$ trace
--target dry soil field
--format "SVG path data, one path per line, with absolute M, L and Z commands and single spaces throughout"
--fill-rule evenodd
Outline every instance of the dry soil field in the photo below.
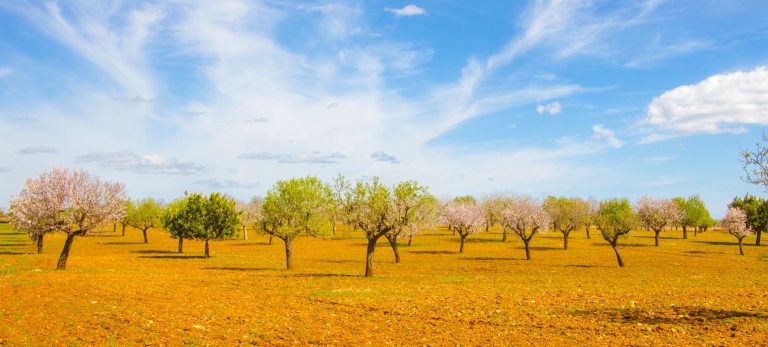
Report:
M 599 238 L 585 239 L 583 231 L 573 233 L 569 251 L 561 251 L 562 241 L 557 233 L 535 237 L 531 261 L 525 261 L 521 241 L 514 239 L 502 244 L 499 231 L 471 236 L 463 254 L 458 254 L 458 239 L 442 228 L 417 237 L 413 246 L 401 248 L 402 262 L 396 265 L 383 237 L 376 254 L 377 278 L 363 278 L 365 243 L 363 235 L 348 231 L 333 240 L 302 238 L 294 246 L 296 270 L 284 271 L 283 247 L 279 240 L 268 246 L 266 236 L 212 243 L 212 259 L 202 259 L 203 243 L 187 240 L 183 256 L 174 252 L 177 243 L 160 230 L 151 231 L 149 244 L 143 244 L 140 232 L 130 229 L 127 236 L 95 236 L 76 238 L 66 271 L 53 270 L 64 240 L 61 235 L 48 236 L 43 255 L 33 254 L 34 249 L 26 234 L 14 232 L 7 224 L 0 224 L 0 345 L 291 345 L 296 344 L 363 345 L 623 345 L 766 345 L 768 341 L 768 247 L 745 246 L 746 256 L 739 256 L 733 237 L 711 231 L 682 241 L 679 232 L 667 232 L 657 249 L 650 233 L 637 231 L 621 242 L 627 268 L 618 269 L 612 249 Z

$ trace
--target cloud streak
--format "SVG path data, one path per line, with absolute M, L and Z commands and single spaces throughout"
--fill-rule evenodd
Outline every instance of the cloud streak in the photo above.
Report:
M 97 152 L 81 155 L 76 158 L 75 163 L 86 164 L 92 163 L 107 168 L 139 174 L 181 175 L 192 175 L 200 173 L 204 171 L 204 167 L 190 162 L 180 162 L 174 158 L 169 158 L 157 155 L 153 155 L 141 156 L 129 151 L 121 152 Z

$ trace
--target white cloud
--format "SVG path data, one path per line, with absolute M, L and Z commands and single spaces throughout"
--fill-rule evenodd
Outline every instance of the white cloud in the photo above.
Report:
M 229 179 L 208 179 L 204 180 L 195 181 L 194 183 L 200 185 L 206 186 L 215 189 L 251 189 L 259 186 L 259 183 L 255 182 L 242 182 L 237 180 Z
M 17 153 L 23 155 L 46 154 L 50 154 L 57 153 L 57 152 L 56 148 L 48 146 L 28 146 L 30 147 L 25 147 L 20 149 Z
M 745 125 L 768 125 L 768 68 L 762 66 L 750 71 L 740 71 L 715 75 L 696 84 L 681 86 L 668 91 L 655 98 L 648 106 L 646 116 L 640 123 L 653 126 L 657 132 L 645 138 L 644 142 L 657 141 L 680 135 L 727 133 L 738 133 L 746 131 Z
M 541 114 L 546 113 L 550 115 L 556 115 L 561 113 L 562 112 L 562 108 L 560 103 L 558 102 L 548 104 L 544 105 L 538 105 L 536 108 L 537 113 Z
M 347 157 L 340 153 L 336 152 L 328 154 L 324 154 L 319 152 L 307 153 L 278 153 L 260 152 L 258 153 L 245 153 L 238 156 L 238 159 L 253 160 L 275 161 L 279 163 L 296 164 L 303 163 L 326 164 L 330 164 L 337 163 Z
M 399 163 L 396 157 L 386 153 L 382 151 L 376 151 L 376 152 L 371 153 L 370 158 L 376 161 L 395 163 Z
M 191 175 L 203 172 L 204 167 L 190 162 L 180 162 L 174 158 L 169 158 L 157 155 L 140 156 L 129 151 L 122 152 L 97 152 L 81 155 L 76 158 L 75 163 L 94 163 L 102 167 L 139 174 Z
M 14 73 L 14 69 L 9 67 L 0 67 L 0 78 L 3 78 L 10 75 Z
M 422 15 L 426 14 L 426 10 L 420 7 L 413 4 L 409 4 L 401 8 L 386 8 L 385 10 L 392 13 L 399 17 L 404 16 L 413 16 Z
M 592 127 L 593 135 L 593 139 L 597 141 L 603 141 L 613 148 L 619 148 L 623 146 L 624 142 L 618 139 L 615 134 L 612 130 L 607 128 L 603 124 L 599 124 Z
M 642 48 L 644 53 L 633 57 L 625 63 L 625 67 L 643 67 L 651 64 L 657 61 L 668 58 L 687 54 L 712 48 L 713 44 L 709 41 L 697 40 L 690 40 L 677 43 L 665 45 L 660 45 L 655 43 L 651 46 Z

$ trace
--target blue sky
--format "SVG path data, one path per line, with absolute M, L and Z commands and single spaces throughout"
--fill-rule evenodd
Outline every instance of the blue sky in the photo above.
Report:
M 718 217 L 731 197 L 749 192 L 763 194 L 762 189 L 742 182 L 738 152 L 758 142 L 768 119 L 768 6 L 764 1 L 430 1 L 173 1 L 14 1 L 0 4 L 0 200 L 7 201 L 28 178 L 54 166 L 82 167 L 108 179 L 124 182 L 131 197 L 153 196 L 169 200 L 187 191 L 223 191 L 241 198 L 264 193 L 276 179 L 312 174 L 328 180 L 339 172 L 355 180 L 379 175 L 388 182 L 417 178 L 440 196 L 501 192 L 635 198 L 643 194 L 667 197 L 699 193 Z

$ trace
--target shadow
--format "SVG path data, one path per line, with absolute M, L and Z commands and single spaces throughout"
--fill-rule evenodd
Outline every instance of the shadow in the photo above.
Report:
M 312 273 L 308 273 L 304 274 L 287 274 L 279 276 L 280 277 L 304 278 L 317 278 L 338 277 L 348 277 L 352 278 L 357 277 L 365 277 L 362 275 L 338 274 L 313 273 Z
M 268 268 L 248 268 L 228 267 L 206 267 L 203 269 L 210 270 L 214 270 L 235 271 L 245 272 L 249 271 L 263 271 L 276 270 L 278 269 Z
M 503 258 L 483 257 L 467 257 L 463 258 L 459 258 L 463 260 L 478 261 L 506 261 L 521 260 L 523 259 L 517 258 Z
M 668 237 L 660 236 L 659 238 L 660 240 L 664 239 L 675 240 L 683 240 L 683 238 L 681 237 Z M 649 239 L 653 239 L 656 237 L 652 236 L 630 236 L 633 238 L 640 238 Z
M 539 246 L 531 246 L 530 249 L 531 250 L 545 251 L 556 250 L 563 250 L 563 248 L 561 247 L 540 246 Z M 519 249 L 523 249 L 524 251 L 524 247 L 520 247 Z
M 155 255 L 151 256 L 139 256 L 138 258 L 162 259 L 205 259 L 205 257 L 203 256 L 182 255 L 164 256 L 158 255 Z
M 0 255 L 26 255 L 33 254 L 35 253 L 23 252 L 5 251 L 0 251 Z
M 143 254 L 178 254 L 178 252 L 177 251 L 163 250 L 138 250 L 134 251 L 129 251 L 130 253 Z
M 768 319 L 768 314 L 743 311 L 712 309 L 700 307 L 682 306 L 678 307 L 676 306 L 669 309 L 647 311 L 640 309 L 608 309 L 580 310 L 572 311 L 571 315 L 580 315 L 599 316 L 601 320 L 605 320 L 617 323 L 671 324 L 678 324 L 701 325 L 713 321 L 744 317 L 764 319 Z
M 347 263 L 364 263 L 364 260 L 362 259 L 360 260 L 318 260 L 318 262 L 329 263 L 334 263 L 338 264 Z
M 628 243 L 618 243 L 618 249 L 625 248 L 648 247 L 656 247 L 652 244 L 648 244 Z M 610 247 L 610 243 L 604 242 L 606 243 L 592 243 L 593 246 L 604 247 Z
M 692 251 L 685 251 L 682 253 L 687 254 L 725 254 L 725 252 L 713 252 L 694 250 L 690 250 Z
M 23 232 L 0 232 L 0 235 L 27 235 L 27 233 Z
M 0 244 L 0 247 L 21 247 L 35 245 L 32 243 L 11 243 L 7 244 Z
M 694 240 L 693 243 L 699 243 L 713 245 L 721 245 L 734 246 L 738 246 L 738 242 L 736 241 L 731 242 L 723 241 L 702 241 Z M 743 242 L 743 246 L 748 247 L 755 247 L 754 243 L 748 244 Z
M 615 266 L 611 267 L 612 266 L 598 265 L 577 264 L 570 264 L 566 265 L 550 265 L 553 267 L 575 268 L 609 268 L 607 267 L 615 268 Z
M 146 244 L 143 242 L 105 242 L 99 244 L 106 245 L 141 245 Z
M 419 254 L 456 254 L 459 252 L 455 251 L 443 251 L 433 250 L 435 251 L 429 250 L 407 250 L 408 253 Z
M 270 244 L 267 242 L 245 242 L 243 243 L 237 243 L 229 244 L 232 246 L 266 246 Z M 277 244 L 273 242 L 273 245 Z
M 500 239 L 481 239 L 467 238 L 465 242 L 468 243 L 503 243 L 505 242 Z
M 88 234 L 83 236 L 86 237 L 91 237 L 106 238 L 119 237 L 123 237 L 119 234 L 114 234 L 111 233 L 107 234 Z

